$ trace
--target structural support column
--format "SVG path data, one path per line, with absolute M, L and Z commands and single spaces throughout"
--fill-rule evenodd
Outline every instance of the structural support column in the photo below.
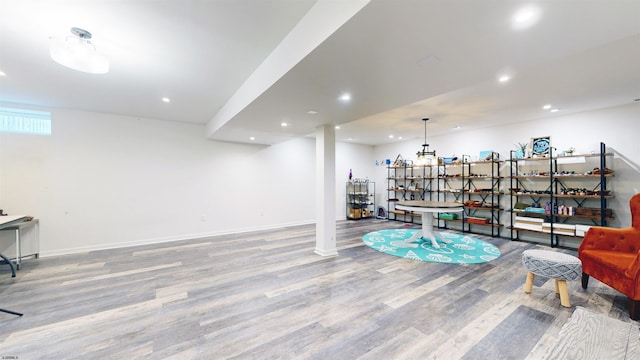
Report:
M 324 256 L 332 256 L 338 254 L 336 244 L 336 209 L 335 166 L 335 128 L 331 125 L 324 125 L 316 128 L 316 244 L 315 253 Z

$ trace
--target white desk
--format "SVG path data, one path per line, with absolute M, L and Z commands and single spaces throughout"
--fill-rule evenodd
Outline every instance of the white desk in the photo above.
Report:
M 425 201 L 401 201 L 396 204 L 395 208 L 400 210 L 417 212 L 422 214 L 422 226 L 421 230 L 415 233 L 411 238 L 406 240 L 406 243 L 412 243 L 417 239 L 421 237 L 430 240 L 434 248 L 440 248 L 440 246 L 437 242 L 437 239 L 433 230 L 433 214 L 443 212 L 463 212 L 463 206 L 461 203 L 451 202 Z M 442 242 L 449 242 L 441 237 L 440 237 Z
M 28 217 L 24 215 L 20 215 L 18 216 L 0 216 L 0 230 L 7 229 L 12 227 L 20 223 L 24 222 Z M 14 265 L 7 257 L 0 253 L 0 257 L 8 263 L 11 269 L 12 273 L 12 277 L 16 277 Z M 16 246 L 19 250 L 19 245 L 17 242 Z
M 15 239 L 15 249 L 7 248 L 2 248 L 6 256 L 14 250 L 15 254 L 15 264 L 17 269 L 20 269 L 22 260 L 29 257 L 38 258 L 39 256 L 39 219 L 33 219 L 30 221 L 25 221 L 26 216 L 22 216 L 22 220 L 17 222 L 13 222 L 9 225 L 0 227 L 0 232 L 13 231 Z M 0 217 L 0 221 L 4 220 L 7 216 Z M 13 216 L 17 218 L 21 216 Z M 5 236 L 2 236 L 4 241 Z

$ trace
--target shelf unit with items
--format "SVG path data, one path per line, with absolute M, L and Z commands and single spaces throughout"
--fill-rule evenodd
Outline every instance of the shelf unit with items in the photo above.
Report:
M 415 222 L 415 219 L 420 219 L 421 215 L 401 210 L 395 209 L 395 205 L 398 201 L 415 200 L 431 200 L 433 191 L 432 187 L 434 178 L 432 175 L 432 165 L 415 165 L 410 162 L 406 162 L 402 165 L 392 165 L 387 167 L 387 205 L 388 209 L 387 214 L 388 219 L 407 222 Z
M 375 216 L 375 183 L 370 181 L 348 181 L 346 184 L 346 218 L 352 220 L 371 218 Z
M 438 178 L 438 201 L 455 201 L 463 204 L 464 209 L 459 218 L 454 214 L 438 214 L 439 219 L 445 228 L 453 224 L 457 224 L 459 230 L 466 232 L 478 232 L 478 227 L 489 229 L 491 237 L 500 236 L 500 216 L 502 209 L 500 203 L 502 192 L 500 188 L 501 182 L 500 170 L 502 163 L 499 159 L 497 153 L 492 153 L 485 160 L 477 161 L 466 161 L 470 156 L 462 155 L 462 161 L 446 163 L 446 159 L 442 158 Z M 487 233 L 483 230 L 478 233 Z
M 511 211 L 510 222 L 510 239 L 521 240 L 521 232 L 549 235 L 549 245 L 553 247 L 561 246 L 571 248 L 577 248 L 589 227 L 593 225 L 606 226 L 614 215 L 607 202 L 614 197 L 608 186 L 608 182 L 615 172 L 607 167 L 607 159 L 612 157 L 613 153 L 607 153 L 605 144 L 600 142 L 600 151 L 596 153 L 565 156 L 554 156 L 552 146 L 547 157 L 537 158 L 516 159 L 513 150 L 509 159 L 511 166 L 510 186 L 509 190 Z

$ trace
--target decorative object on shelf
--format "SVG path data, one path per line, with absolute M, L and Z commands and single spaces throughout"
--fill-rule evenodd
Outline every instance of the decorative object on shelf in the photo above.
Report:
M 498 154 L 492 150 L 486 150 L 480 152 L 479 157 L 478 159 L 481 161 L 487 161 L 491 160 L 496 159 L 498 158 Z
M 427 118 L 423 118 L 424 126 L 424 142 L 422 145 L 422 149 L 416 153 L 417 156 L 416 165 L 429 165 L 433 164 L 436 158 L 436 154 L 435 150 L 433 151 L 429 151 L 429 145 L 427 142 L 427 128 L 426 124 L 429 119 Z
M 550 136 L 542 137 L 532 138 L 532 155 L 535 157 L 548 157 L 550 149 Z
M 348 177 L 350 181 L 352 178 L 352 169 L 349 170 L 349 174 Z
M 404 164 L 404 160 L 400 153 L 398 154 L 393 164 L 395 166 L 403 166 Z
M 519 142 L 516 144 L 517 150 L 516 148 L 516 153 L 515 155 L 516 159 L 524 159 L 527 153 L 528 143 L 523 143 Z
M 89 31 L 80 28 L 72 27 L 71 32 L 72 36 L 68 36 L 64 38 L 56 37 L 50 37 L 50 57 L 58 63 L 64 66 L 78 71 L 96 74 L 104 74 L 109 72 L 109 60 L 105 55 L 99 52 L 91 41 L 92 35 Z

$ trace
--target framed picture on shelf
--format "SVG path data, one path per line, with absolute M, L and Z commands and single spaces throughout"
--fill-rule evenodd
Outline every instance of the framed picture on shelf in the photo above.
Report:
M 395 160 L 393 164 L 395 166 L 403 166 L 404 164 L 404 160 L 401 155 L 402 154 L 398 154 L 398 155 Z
M 532 138 L 532 153 L 533 157 L 548 157 L 550 152 L 550 135 L 545 137 L 540 137 Z

